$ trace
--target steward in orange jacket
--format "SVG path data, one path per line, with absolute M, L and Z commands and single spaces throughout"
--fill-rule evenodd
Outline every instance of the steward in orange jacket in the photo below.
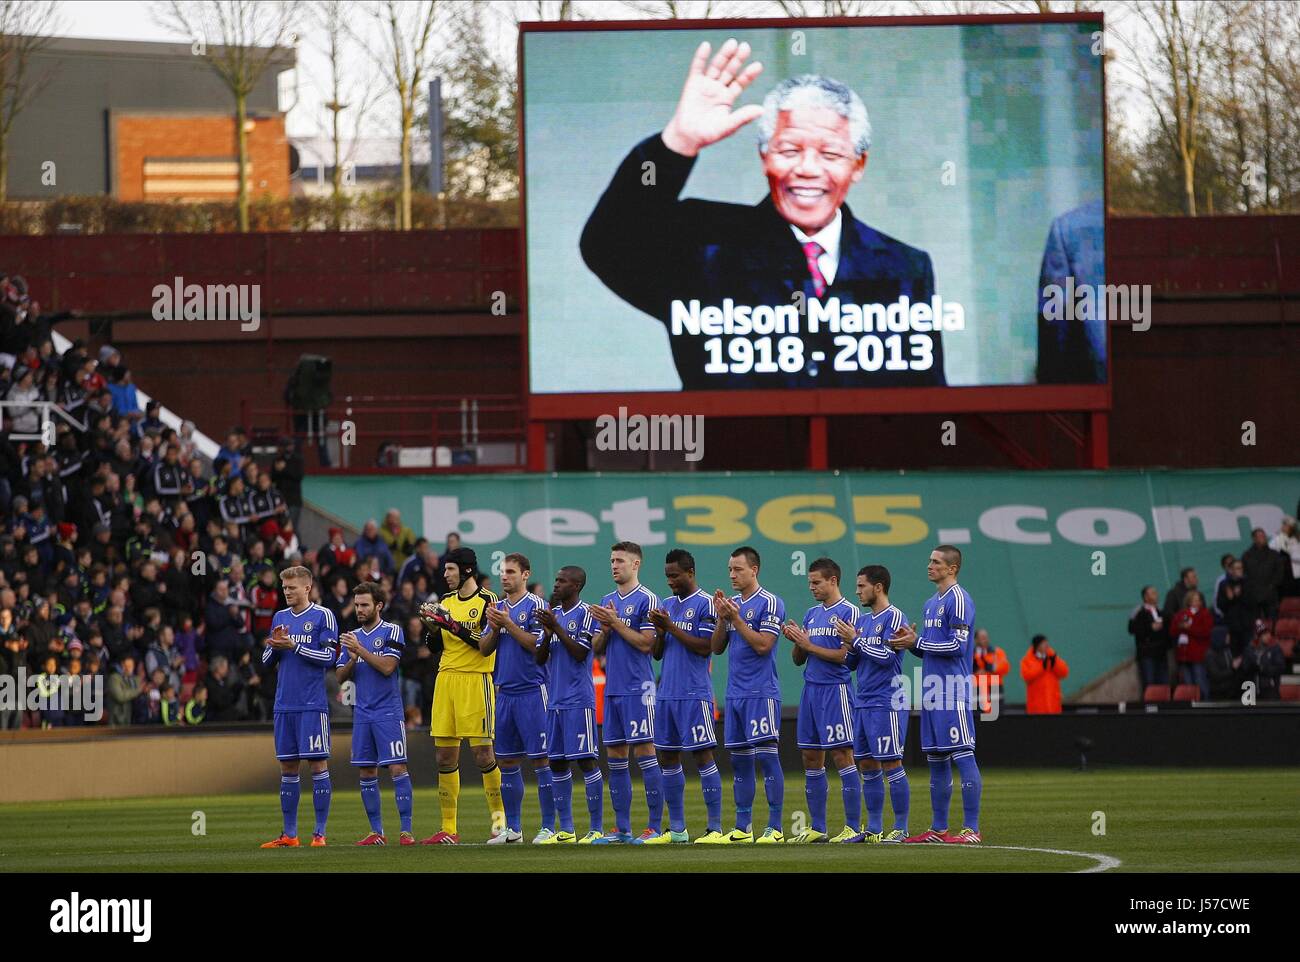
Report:
M 1020 662 L 1020 672 L 1026 684 L 1026 714 L 1061 713 L 1061 703 L 1060 679 L 1067 677 L 1069 672 L 1068 665 L 1047 643 L 1046 635 L 1035 635 L 1027 652 Z
M 991 643 L 986 629 L 978 629 L 975 635 L 972 669 L 982 713 L 990 713 L 992 699 L 1001 697 L 1005 687 L 1004 677 L 1009 674 L 1010 666 L 1005 651 Z

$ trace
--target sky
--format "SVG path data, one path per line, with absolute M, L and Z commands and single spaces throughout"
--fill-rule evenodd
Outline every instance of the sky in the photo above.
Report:
M 289 109 L 285 124 L 291 138 L 310 153 L 309 138 L 316 138 L 322 150 L 328 142 L 326 135 L 329 113 L 322 105 L 328 101 L 328 61 L 313 45 L 313 31 L 303 30 L 304 40 L 298 47 L 298 70 L 281 75 L 281 109 Z M 174 42 L 184 39 L 157 24 L 152 14 L 153 4 L 145 0 L 62 0 L 60 35 L 73 37 Z M 381 95 L 367 115 L 362 128 L 363 147 L 352 159 L 359 164 L 393 161 L 397 153 L 397 122 L 394 98 Z M 512 18 L 533 19 L 536 3 L 511 0 L 492 4 L 493 38 L 500 54 L 513 59 L 516 38 Z M 588 14 L 613 19 L 640 19 L 637 13 L 620 2 L 587 0 L 578 8 Z M 372 81 L 376 72 L 364 53 L 357 50 L 349 60 L 348 80 L 358 86 Z M 917 12 L 911 4 L 899 2 L 884 5 L 889 12 L 912 14 Z M 1125 109 L 1146 112 L 1139 99 L 1127 96 Z M 417 161 L 427 158 L 422 137 L 416 137 L 415 156 Z M 361 99 L 355 89 L 343 102 L 356 102 Z M 1122 6 L 1108 11 L 1123 14 Z M 304 163 L 312 163 L 310 156 L 304 156 Z M 1112 89 L 1112 105 L 1117 91 Z M 1111 81 L 1120 79 L 1117 71 Z

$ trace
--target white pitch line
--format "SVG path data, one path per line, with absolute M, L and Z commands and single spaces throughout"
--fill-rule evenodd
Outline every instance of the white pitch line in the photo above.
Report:
M 1042 853 L 1093 859 L 1098 864 L 1085 869 L 1078 870 L 1073 874 L 1084 874 L 1104 872 L 1118 867 L 1122 864 L 1119 859 L 1103 854 L 1064 850 L 1031 847 L 977 844 L 965 847 L 973 849 L 995 849 Z

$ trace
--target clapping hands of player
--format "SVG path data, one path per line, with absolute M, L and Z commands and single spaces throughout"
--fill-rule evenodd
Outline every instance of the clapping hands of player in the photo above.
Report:
M 606 627 L 611 627 L 619 620 L 616 609 L 611 605 L 598 605 L 590 607 L 591 613 L 596 620 Z
M 732 39 L 726 41 L 710 60 L 710 43 L 704 42 L 696 49 L 675 113 L 661 135 L 665 145 L 678 154 L 693 157 L 702 149 L 731 135 L 741 127 L 762 115 L 762 106 L 750 105 L 732 111 L 732 106 L 740 94 L 763 70 L 760 62 L 744 65 L 751 52 L 750 44 Z
M 852 646 L 857 636 L 857 632 L 855 627 L 842 619 L 837 617 L 832 620 L 837 633 L 845 645 Z
M 283 650 L 288 650 L 294 647 L 294 642 L 290 639 L 288 630 L 285 625 L 276 625 L 272 631 L 269 643 L 272 648 Z
M 493 606 L 486 609 L 486 617 L 489 624 L 498 629 L 503 628 L 510 620 L 508 615 L 501 609 Z
M 549 609 L 539 608 L 536 612 L 536 616 L 540 624 L 548 630 L 554 632 L 558 627 L 558 622 L 553 611 Z
M 905 625 L 896 631 L 888 640 L 888 644 L 896 650 L 900 650 L 913 647 L 917 641 L 916 624 Z
M 734 622 L 739 618 L 739 606 L 730 599 L 726 597 L 720 589 L 715 592 L 714 599 L 715 608 L 718 618 Z
M 354 631 L 349 631 L 342 634 L 339 639 L 343 647 L 353 655 L 359 654 L 361 646 Z
M 812 645 L 805 631 L 800 627 L 791 622 L 787 622 L 783 628 L 783 634 L 798 647 L 806 650 Z
M 671 622 L 667 612 L 664 609 L 658 608 L 648 612 L 647 618 L 655 627 L 659 632 L 666 632 Z

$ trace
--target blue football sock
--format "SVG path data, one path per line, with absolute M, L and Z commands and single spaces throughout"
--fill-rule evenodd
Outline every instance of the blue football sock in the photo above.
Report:
M 952 791 L 952 782 L 950 758 L 947 754 L 927 754 L 930 771 L 930 784 L 932 808 L 932 817 L 931 828 L 941 832 L 946 831 L 948 824 L 948 816 Z
M 559 830 L 566 832 L 574 832 L 574 825 L 572 803 L 573 784 L 571 771 L 566 771 L 562 773 L 552 773 L 552 785 Z
M 412 832 L 413 797 L 411 777 L 409 771 L 399 775 L 394 776 L 392 780 L 397 811 L 399 815 L 400 825 L 400 832 Z
M 370 779 L 361 779 L 360 788 L 363 806 L 369 821 L 371 832 L 383 835 L 381 811 L 380 796 L 378 784 L 378 778 Z
M 863 793 L 862 778 L 855 764 L 851 764 L 838 771 L 842 784 L 842 793 L 845 815 L 846 825 L 856 831 L 861 831 L 861 813 Z
M 909 813 L 910 805 L 910 788 L 905 768 L 901 766 L 890 770 L 886 774 L 885 778 L 888 783 L 891 803 L 894 815 L 894 828 L 901 831 L 904 835 L 908 834 Z
M 769 808 L 769 817 L 768 826 L 778 831 L 782 829 L 784 793 L 785 784 L 776 743 L 767 743 L 756 748 L 756 759 L 764 772 L 764 786 Z
M 827 831 L 826 820 L 828 789 L 825 768 L 814 770 L 805 770 L 805 790 L 812 830 L 824 833 Z
M 313 774 L 313 797 L 315 812 L 315 834 L 324 836 L 332 797 L 332 787 L 329 773 L 327 769 L 326 771 Z
M 509 768 L 501 767 L 501 795 L 505 814 L 506 828 L 516 832 L 521 832 L 522 805 L 525 788 L 523 776 L 519 765 Z
M 753 748 L 743 748 L 732 751 L 732 763 L 734 778 L 733 790 L 736 809 L 736 830 L 747 831 L 752 823 L 752 809 L 756 791 L 755 766 L 755 753 Z
M 292 837 L 296 837 L 298 833 L 297 820 L 300 791 L 299 776 L 295 774 L 291 776 L 282 775 L 280 793 L 283 821 L 283 834 Z
M 641 770 L 648 810 L 648 827 L 659 833 L 662 828 L 664 803 L 662 785 L 662 770 L 656 756 L 650 755 L 637 760 Z
M 721 832 L 722 806 L 722 784 L 719 770 L 715 760 L 700 770 L 701 788 L 706 809 L 707 817 L 706 832 Z
M 611 758 L 608 763 L 609 769 L 609 793 L 616 820 L 616 832 L 630 835 L 630 820 L 632 783 L 628 760 Z
M 554 830 L 556 817 L 552 780 L 552 773 L 549 766 L 543 766 L 535 769 L 540 812 L 540 823 L 542 828 Z
M 961 790 L 963 806 L 963 826 L 979 832 L 980 805 L 982 790 L 982 778 L 972 751 L 964 750 L 953 753 L 952 758 L 956 764 L 961 782 Z
M 604 776 L 598 767 L 591 772 L 585 774 L 586 796 L 591 831 L 603 833 Z M 628 792 L 630 797 L 630 777 L 629 775 Z M 624 761 L 624 774 L 628 775 Z
M 669 827 L 671 831 L 680 832 L 685 830 L 684 798 L 685 784 L 685 777 L 682 765 L 678 763 L 675 767 L 662 769 L 662 778 L 664 798 L 666 802 L 669 815 Z
M 866 807 L 867 815 L 867 824 L 866 831 L 873 834 L 878 834 L 882 832 L 883 823 L 884 791 L 884 781 L 882 771 L 878 769 L 862 772 L 862 792 Z

